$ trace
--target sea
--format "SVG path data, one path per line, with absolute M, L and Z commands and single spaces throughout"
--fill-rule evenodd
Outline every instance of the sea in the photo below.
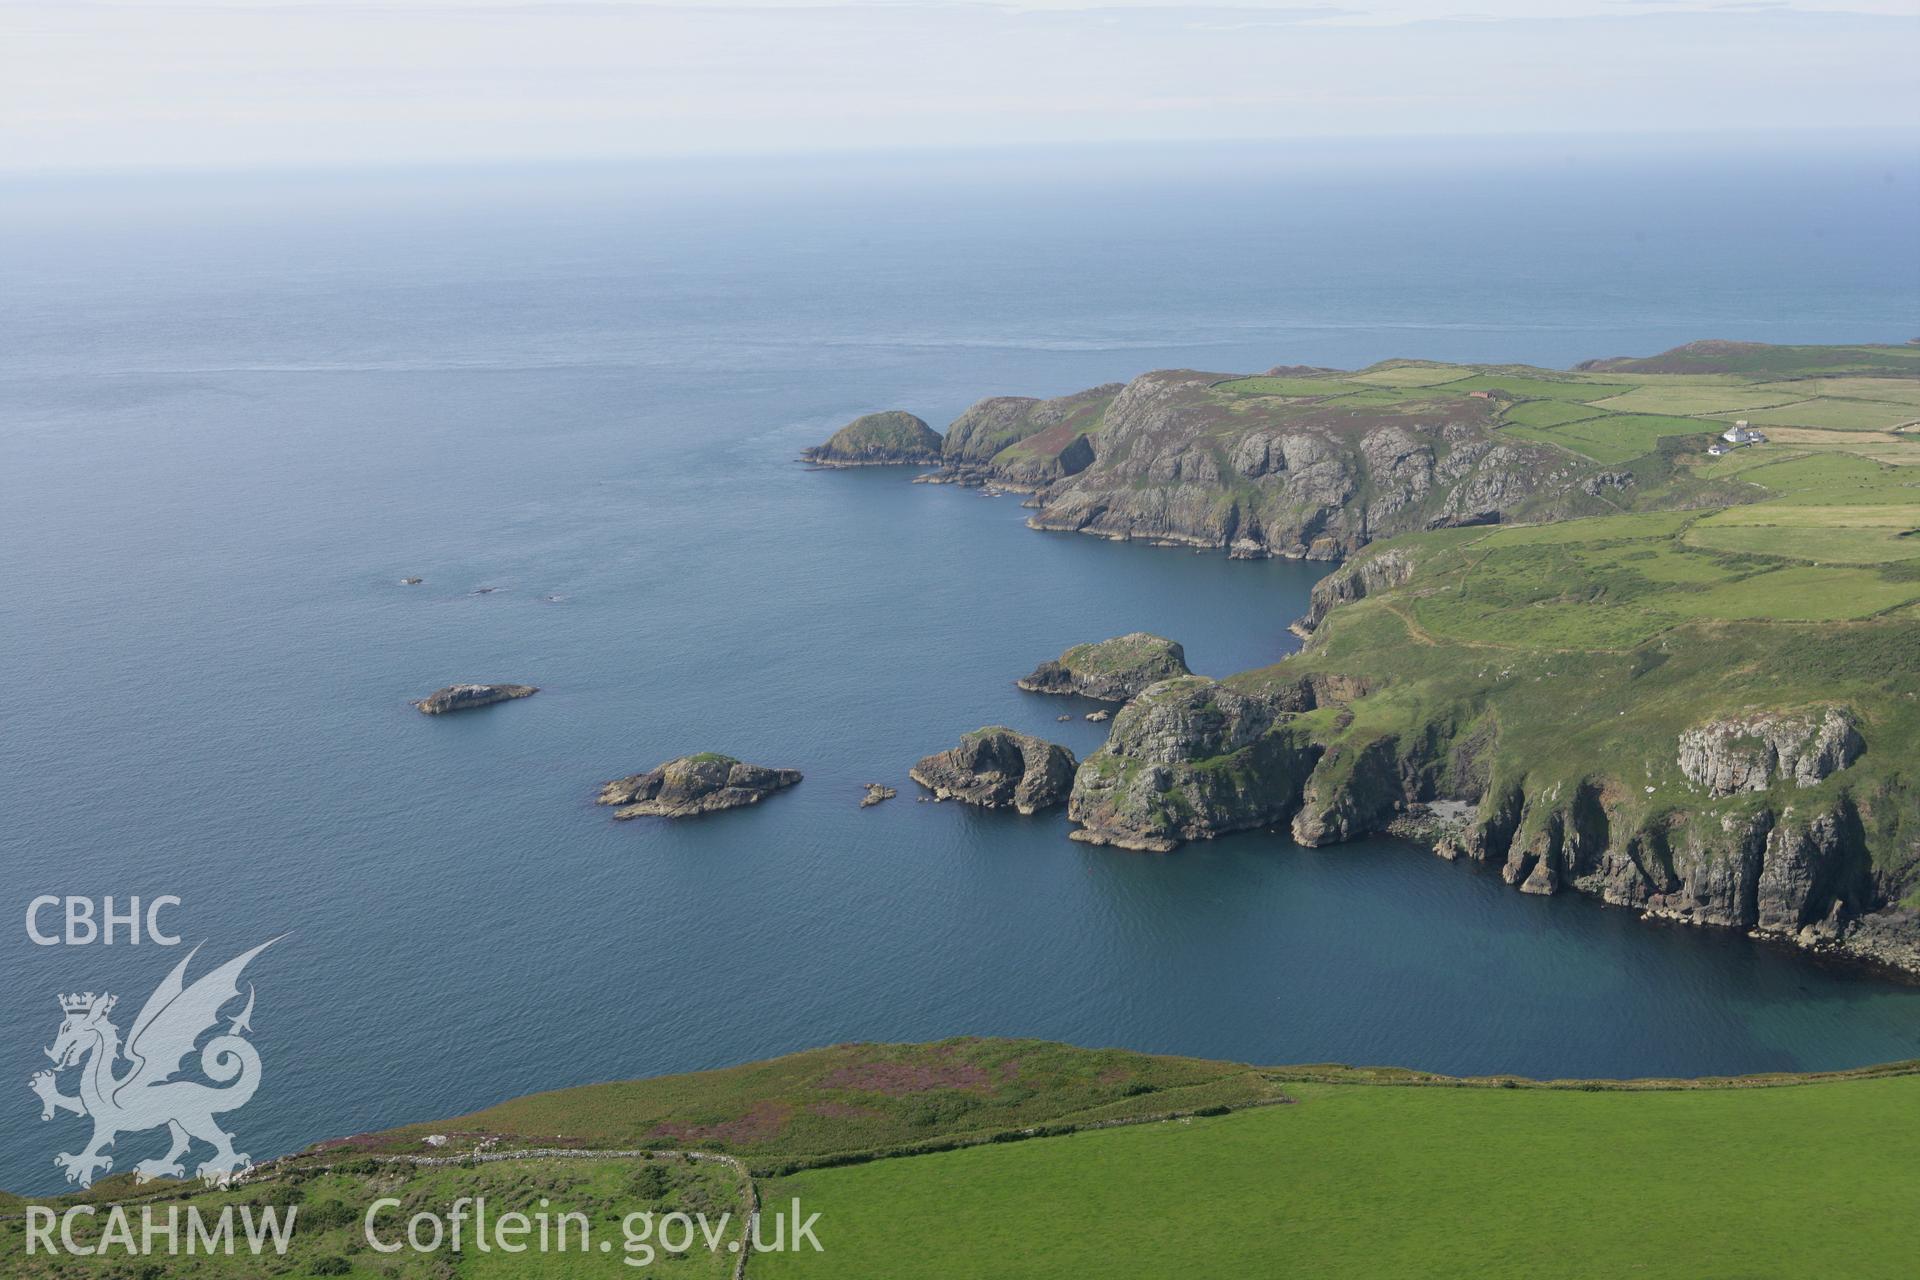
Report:
M 984 395 L 1054 395 L 1168 366 L 1230 373 L 1408 357 L 1554 365 L 1708 339 L 1901 342 L 1920 334 L 1920 149 L 1911 141 L 1583 140 L 1249 145 L 723 158 L 563 167 L 28 175 L 0 179 L 0 1070 L 0 1187 L 59 1190 L 52 1158 L 86 1136 L 77 1116 L 43 1122 L 27 1078 L 45 1067 L 68 991 L 113 991 L 120 1029 L 194 946 L 189 979 L 273 938 L 242 977 L 264 1070 L 257 1098 L 224 1121 L 256 1160 L 330 1137 L 452 1115 L 532 1091 L 736 1063 L 838 1042 L 1011 1035 L 1266 1063 L 1394 1064 L 1443 1072 L 1599 1077 L 1828 1069 L 1920 1056 L 1920 991 L 1725 933 L 1652 923 L 1574 896 L 1540 899 L 1391 839 L 1310 850 L 1258 831 L 1151 856 L 1071 843 L 1066 820 L 923 802 L 906 769 L 979 725 L 1006 724 L 1091 753 L 1104 735 L 1088 703 L 1021 693 L 1012 681 L 1071 644 L 1142 629 L 1180 640 L 1196 670 L 1218 676 L 1284 659 L 1320 566 L 1031 532 L 1018 498 L 911 483 L 912 469 L 812 472 L 795 455 L 859 413 L 902 407 L 940 427 Z M 700 750 L 803 771 L 805 782 L 753 808 L 694 820 L 614 822 L 593 800 L 600 782 Z M 67 941 L 66 899 L 122 914 L 137 896 L 170 938 Z M 465 715 L 423 717 L 409 700 L 467 680 L 535 683 L 537 696 Z M 119 1139 L 117 1168 L 160 1149 L 152 1132 Z M 866 782 L 900 794 L 862 809 Z

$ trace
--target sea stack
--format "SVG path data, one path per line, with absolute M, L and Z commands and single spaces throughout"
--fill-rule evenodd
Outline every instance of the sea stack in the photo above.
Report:
M 1065 801 L 1071 790 L 1076 764 L 1073 754 L 1064 747 L 1000 726 L 990 726 L 965 735 L 956 748 L 921 759 L 910 771 L 910 777 L 941 799 L 954 799 L 984 807 L 1010 807 L 1029 815 Z

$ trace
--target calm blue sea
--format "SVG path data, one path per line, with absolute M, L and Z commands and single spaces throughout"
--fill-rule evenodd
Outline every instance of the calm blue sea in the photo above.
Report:
M 917 803 L 905 768 L 972 727 L 1002 721 L 1091 751 L 1102 731 L 1010 682 L 1070 643 L 1143 628 L 1180 638 L 1198 670 L 1220 675 L 1281 657 L 1318 569 L 1028 532 L 1018 505 L 885 472 L 807 473 L 791 459 L 854 414 L 899 405 L 941 425 L 982 394 L 1055 394 L 1162 366 L 1236 370 L 1409 356 L 1563 364 L 1711 336 L 1779 341 L 1904 340 L 1920 332 L 1914 149 L 1812 159 L 1602 147 L 1451 150 L 1418 148 L 1183 150 L 684 164 L 604 170 L 9 180 L 0 197 L 0 1018 L 0 1187 L 48 1189 L 82 1122 L 42 1124 L 26 1084 L 73 988 L 119 992 L 123 1026 L 181 951 L 32 946 L 22 918 L 34 894 L 181 896 L 170 921 L 213 962 L 287 932 L 253 967 L 265 1088 L 229 1125 L 257 1158 L 328 1136 L 454 1113 L 532 1090 L 736 1062 L 833 1041 L 996 1033 L 1252 1060 L 1396 1063 L 1453 1072 L 1613 1075 L 1836 1067 L 1920 1055 L 1920 995 L 1729 937 L 1652 925 L 1581 900 L 1522 898 L 1488 875 L 1385 841 L 1308 852 L 1254 833 L 1156 858 L 1070 844 L 1060 815 L 1027 819 Z M 756 809 L 683 824 L 614 823 L 590 803 L 599 781 L 709 748 L 806 772 L 806 782 Z M 538 697 L 459 718 L 425 719 L 407 701 L 457 679 L 533 681 Z M 856 807 L 867 780 L 902 788 L 890 804 Z M 153 1143 L 129 1137 L 114 1152 L 124 1169 Z

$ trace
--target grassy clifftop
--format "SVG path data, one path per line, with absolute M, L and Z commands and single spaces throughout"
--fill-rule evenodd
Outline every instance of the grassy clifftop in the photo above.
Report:
M 228 1191 L 108 1179 L 88 1193 L 90 1203 L 295 1211 L 287 1257 L 27 1257 L 24 1223 L 0 1203 L 0 1271 L 19 1277 L 337 1275 L 414 1278 L 733 1274 L 751 1193 L 772 1213 L 795 1199 L 817 1219 L 822 1252 L 753 1254 L 746 1275 L 1074 1277 L 1088 1275 L 1674 1275 L 1904 1274 L 1905 1200 L 1920 1190 L 1920 1156 L 1886 1136 L 1886 1122 L 1920 1102 L 1919 1063 L 1840 1073 L 1695 1081 L 1535 1082 L 1329 1066 L 1267 1068 L 1019 1040 L 966 1039 L 919 1045 L 843 1045 L 730 1069 L 539 1094 L 456 1119 L 319 1145 Z M 383 1196 L 396 1203 L 376 1223 L 383 1242 L 401 1238 L 406 1216 L 485 1196 L 489 1213 L 581 1212 L 610 1253 L 481 1252 L 377 1253 L 363 1237 L 365 1214 Z M 733 1215 L 711 1244 L 629 1254 L 622 1228 L 629 1213 Z M 691 1161 L 662 1147 L 739 1151 L 752 1174 L 724 1161 Z M 518 1147 L 581 1153 L 501 1159 Z M 99 1239 L 101 1219 L 81 1220 L 82 1243 Z

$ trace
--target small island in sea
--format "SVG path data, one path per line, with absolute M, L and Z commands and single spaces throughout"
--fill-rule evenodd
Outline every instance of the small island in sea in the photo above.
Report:
M 1045 661 L 1028 676 L 1016 681 L 1018 687 L 1031 692 L 1081 696 L 1103 701 L 1124 702 L 1159 681 L 1189 674 L 1182 645 L 1165 638 L 1137 632 L 1105 641 L 1071 647 L 1056 660 Z
M 800 771 L 759 767 L 719 753 L 708 752 L 674 758 L 648 771 L 605 783 L 595 803 L 614 807 L 613 818 L 628 819 L 645 816 L 680 818 L 757 804 L 769 795 L 803 781 Z
M 416 708 L 424 714 L 434 715 L 489 706 L 501 702 L 528 697 L 538 692 L 538 688 L 530 685 L 510 684 L 461 683 L 443 687 L 415 703 Z
M 1083 842 L 1157 852 L 1236 830 L 1279 826 L 1307 847 L 1393 832 L 1490 867 L 1527 894 L 1582 893 L 1662 919 L 1733 929 L 1913 975 L 1920 959 L 1920 780 L 1913 768 L 1920 713 L 1920 345 L 1798 346 L 1701 341 L 1649 358 L 1601 358 L 1569 370 L 1392 359 L 1356 372 L 1288 365 L 1254 375 L 1174 370 L 1048 400 L 996 395 L 967 409 L 941 437 L 938 481 L 1026 492 L 1033 529 L 1214 549 L 1231 555 L 1339 561 L 1294 627 L 1306 646 L 1280 663 L 1218 680 L 1189 674 L 1178 644 L 1143 634 L 1074 647 L 1018 682 L 1025 688 L 1121 701 L 1105 744 L 1074 767 L 1067 812 Z

